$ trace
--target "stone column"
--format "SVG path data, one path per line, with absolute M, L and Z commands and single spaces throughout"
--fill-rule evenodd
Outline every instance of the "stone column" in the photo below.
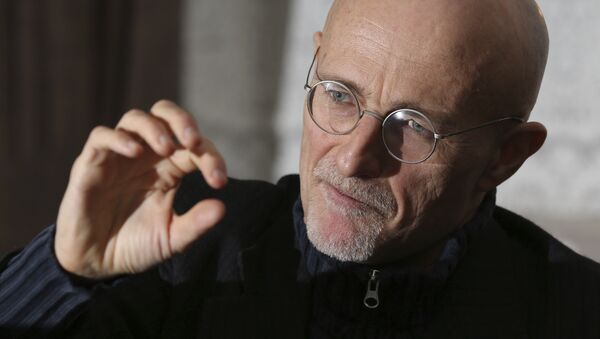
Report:
M 185 0 L 183 4 L 183 17 L 182 104 L 196 116 L 202 132 L 213 140 L 226 159 L 230 176 L 241 178 L 270 179 L 273 160 L 276 149 L 275 138 L 272 123 L 274 107 L 281 88 L 280 79 L 281 54 L 287 27 L 288 1 L 276 0 L 245 1 L 241 0 Z

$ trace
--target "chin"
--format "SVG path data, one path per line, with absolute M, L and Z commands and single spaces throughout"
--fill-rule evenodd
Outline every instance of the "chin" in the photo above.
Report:
M 325 207 L 323 211 L 309 211 L 305 217 L 308 237 L 317 250 L 329 256 L 341 261 L 348 262 L 365 262 L 372 256 L 375 249 L 377 240 L 383 228 L 383 223 L 377 221 L 369 220 L 363 216 L 351 215 L 345 215 L 337 211 L 330 211 Z

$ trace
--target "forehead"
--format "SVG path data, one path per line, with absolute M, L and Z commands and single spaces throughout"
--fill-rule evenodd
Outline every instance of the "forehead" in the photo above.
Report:
M 330 18 L 323 37 L 318 68 L 320 76 L 349 81 L 357 84 L 362 90 L 361 95 L 378 105 L 378 109 L 388 110 L 398 103 L 413 103 L 423 108 L 424 112 L 438 121 L 456 117 L 457 111 L 465 110 L 461 106 L 477 76 L 476 67 L 478 61 L 468 57 L 461 36 L 461 30 L 452 19 L 441 20 L 439 14 L 429 12 L 425 13 L 423 8 L 407 1 L 405 6 L 390 6 L 395 9 L 386 11 L 386 6 L 377 0 L 360 6 L 351 6 L 347 4 L 342 8 L 335 9 L 335 14 Z

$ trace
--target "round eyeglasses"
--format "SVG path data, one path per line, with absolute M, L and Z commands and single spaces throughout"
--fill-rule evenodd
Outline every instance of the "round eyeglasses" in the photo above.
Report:
M 364 115 L 368 115 L 382 122 L 382 136 L 383 142 L 389 154 L 394 158 L 404 163 L 415 164 L 425 161 L 434 153 L 438 140 L 464 133 L 505 121 L 512 121 L 523 122 L 524 120 L 518 117 L 507 117 L 494 120 L 456 132 L 443 134 L 437 133 L 430 119 L 420 112 L 413 109 L 405 108 L 396 110 L 387 115 L 384 120 L 378 113 L 361 109 L 357 95 L 346 85 L 338 81 L 326 80 L 318 81 L 313 86 L 308 85 L 309 76 L 317 55 L 318 49 L 309 70 L 305 87 L 307 94 L 306 103 L 311 118 L 320 129 L 330 134 L 337 135 L 343 135 L 351 133 L 357 126 L 360 120 Z

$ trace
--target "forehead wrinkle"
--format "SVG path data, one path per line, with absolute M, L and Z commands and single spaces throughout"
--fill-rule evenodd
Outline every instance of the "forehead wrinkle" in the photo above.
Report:
M 430 72 L 432 68 L 439 68 L 442 66 L 436 63 L 419 62 L 413 58 L 402 56 L 395 52 L 382 48 L 377 48 L 370 50 L 358 47 L 356 41 L 342 53 L 332 54 L 324 51 L 322 58 L 317 62 L 316 67 L 317 72 L 321 79 L 327 78 L 330 80 L 345 80 L 355 88 L 357 92 L 366 98 L 375 93 L 381 93 L 385 87 L 385 83 L 390 83 L 392 87 L 390 93 L 396 94 L 396 84 L 400 82 L 408 73 L 413 74 L 421 70 Z M 422 84 L 425 83 L 425 79 L 413 76 L 411 81 L 415 81 Z M 410 72 L 389 72 L 385 70 L 409 69 L 410 67 Z M 372 42 L 368 37 L 357 35 L 362 39 L 367 39 Z M 382 44 L 377 47 L 384 47 Z
M 355 43 L 356 47 L 355 55 L 353 56 L 356 61 L 356 54 L 366 57 L 364 59 L 369 61 L 360 67 L 366 70 L 369 70 L 369 67 L 378 66 L 384 70 L 387 66 L 389 58 L 391 54 L 391 50 L 385 45 L 371 39 L 365 35 L 357 35 Z M 361 48 L 358 46 L 366 46 L 362 41 L 368 42 L 372 42 L 376 44 L 376 48 Z M 358 65 L 361 63 L 354 62 Z
M 399 60 L 426 68 L 436 67 L 437 68 L 444 68 L 445 64 L 444 63 L 452 58 L 451 53 L 444 51 L 440 48 L 430 48 L 429 46 L 433 44 L 438 45 L 440 44 L 436 41 L 431 41 L 427 39 L 416 41 L 409 39 L 400 35 L 394 37 L 393 46 L 397 46 L 392 49 L 394 57 Z
M 389 50 L 396 57 L 409 59 L 394 52 L 400 49 L 407 49 L 418 52 L 410 54 L 422 55 L 427 54 L 443 60 L 451 56 L 452 52 L 441 49 L 433 49 L 428 46 L 444 44 L 444 29 L 433 25 L 434 32 L 430 32 L 425 36 L 415 37 L 415 32 L 409 29 L 402 24 L 388 25 L 389 27 L 381 23 L 382 20 L 379 16 L 374 19 L 362 14 L 362 16 L 360 16 L 356 25 L 361 33 L 360 35 L 376 43 Z M 411 62 L 420 63 L 425 65 L 436 64 L 440 62 L 435 62 L 417 61 L 415 60 L 420 58 L 415 58 Z M 424 52 L 428 50 L 429 54 Z M 432 49 L 435 53 L 431 53 Z
M 373 45 L 378 46 L 380 51 L 385 51 L 386 56 L 386 60 L 401 59 L 406 62 L 427 67 L 436 65 L 439 66 L 441 62 L 435 62 L 430 59 L 445 60 L 451 53 L 444 53 L 438 49 L 436 53 L 431 53 L 431 48 L 428 54 L 424 52 L 427 50 L 427 44 L 436 44 L 436 41 L 423 43 L 422 39 L 418 42 L 406 38 L 412 34 L 405 32 L 400 28 L 394 29 L 390 28 L 386 28 L 375 20 L 365 16 L 361 16 L 358 21 L 355 28 L 348 28 L 351 38 L 356 38 L 352 44 L 360 51 L 366 49 L 359 46 L 364 46 Z M 434 56 L 434 58 L 422 58 L 426 54 L 430 56 Z M 401 49 L 403 51 L 409 51 L 409 53 L 400 54 Z M 387 66 L 379 62 L 382 67 Z
M 366 25 L 370 26 L 376 30 L 388 36 L 393 36 L 393 34 L 392 30 L 387 29 L 381 25 L 379 24 L 374 20 L 366 16 L 362 16 L 361 19 Z

